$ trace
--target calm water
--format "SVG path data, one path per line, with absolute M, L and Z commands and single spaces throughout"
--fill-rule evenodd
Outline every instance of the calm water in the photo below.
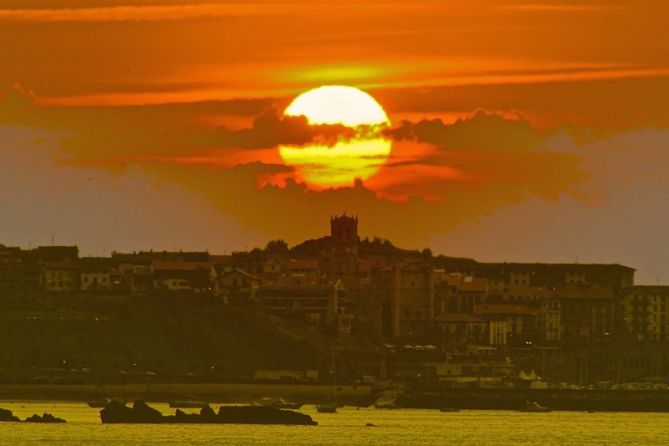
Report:
M 37 444 L 60 445 L 241 445 L 326 445 L 375 444 L 408 446 L 419 445 L 471 444 L 529 444 L 533 445 L 592 444 L 621 445 L 625 444 L 666 445 L 669 441 L 669 414 L 555 412 L 543 414 L 523 413 L 504 411 L 464 411 L 452 413 L 424 410 L 385 410 L 344 408 L 337 414 L 319 414 L 306 405 L 303 410 L 319 422 L 319 426 L 181 425 L 101 425 L 97 411 L 82 403 L 20 402 L 2 401 L 0 406 L 11 410 L 22 419 L 34 413 L 49 412 L 68 421 L 65 425 L 42 425 L 11 423 L 0 423 L 0 445 L 32 445 Z M 174 412 L 164 404 L 151 404 L 166 415 Z M 366 423 L 373 423 L 375 427 L 366 427 Z

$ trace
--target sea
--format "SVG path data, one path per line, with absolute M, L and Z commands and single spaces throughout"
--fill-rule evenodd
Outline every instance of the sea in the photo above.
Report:
M 567 445 L 669 445 L 669 413 L 604 413 L 574 412 L 526 413 L 510 411 L 477 411 L 441 412 L 437 410 L 423 410 L 383 409 L 344 407 L 335 414 L 319 414 L 310 406 L 304 406 L 301 411 L 310 415 L 318 422 L 319 426 L 209 425 L 102 425 L 99 418 L 99 409 L 89 408 L 85 403 L 0 401 L 0 407 L 11 410 L 22 419 L 33 414 L 47 412 L 67 420 L 67 424 L 0 423 L 0 445 L 195 445 L 388 445 L 407 446 L 430 445 Z M 165 403 L 150 404 L 165 414 L 175 413 Z

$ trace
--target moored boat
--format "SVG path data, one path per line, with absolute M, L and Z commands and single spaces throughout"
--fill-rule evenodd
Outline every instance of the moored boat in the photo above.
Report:
M 337 413 L 338 406 L 336 403 L 332 402 L 333 403 L 325 403 L 316 405 L 316 408 L 317 412 L 322 413 Z
M 547 407 L 541 405 L 535 401 L 526 401 L 526 404 L 524 408 L 520 409 L 520 412 L 527 412 L 542 413 L 551 412 L 551 409 Z
M 266 397 L 260 399 L 255 405 L 266 407 L 271 407 L 281 409 L 286 409 L 297 410 L 301 408 L 303 404 L 296 402 L 290 402 L 285 400 L 281 398 L 274 398 Z

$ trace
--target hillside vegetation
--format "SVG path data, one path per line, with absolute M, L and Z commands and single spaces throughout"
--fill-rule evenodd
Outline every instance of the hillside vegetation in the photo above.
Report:
M 281 368 L 302 369 L 319 366 L 323 355 L 321 346 L 328 342 L 312 329 L 299 324 L 285 324 L 263 314 L 253 307 L 231 307 L 212 297 L 202 296 L 119 296 L 97 295 L 16 295 L 3 293 L 0 300 L 0 379 L 8 380 L 16 377 L 59 374 L 89 381 L 93 379 L 105 381 L 143 375 L 159 380 L 164 377 L 200 380 L 232 379 L 252 375 L 257 368 Z

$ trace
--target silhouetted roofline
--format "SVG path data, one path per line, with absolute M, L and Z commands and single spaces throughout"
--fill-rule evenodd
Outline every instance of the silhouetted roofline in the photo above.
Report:
M 478 262 L 466 265 L 473 268 L 484 267 L 498 267 L 521 268 L 535 267 L 548 268 L 587 268 L 596 269 L 615 268 L 630 271 L 636 271 L 636 269 L 634 268 L 616 263 L 611 264 L 601 263 L 546 263 L 538 262 L 534 263 L 526 262 Z

